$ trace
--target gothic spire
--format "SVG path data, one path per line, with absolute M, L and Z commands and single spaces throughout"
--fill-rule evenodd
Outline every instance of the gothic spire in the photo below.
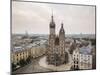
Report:
M 53 22 L 53 13 L 51 17 L 51 22 Z
M 63 23 L 61 23 L 61 27 L 63 30 Z
M 60 33 L 65 33 L 63 26 L 63 23 L 61 23 Z
M 51 19 L 50 26 L 51 28 L 55 28 L 55 23 L 53 17 L 54 19 L 53 14 L 53 10 L 52 12 Z
M 51 21 L 54 22 L 53 17 L 53 11 L 52 9 Z

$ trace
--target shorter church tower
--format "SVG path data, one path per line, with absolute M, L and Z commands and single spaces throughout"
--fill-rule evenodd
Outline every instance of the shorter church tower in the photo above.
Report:
M 65 57 L 65 32 L 63 27 L 63 23 L 62 22 L 61 27 L 59 33 L 59 49 L 61 58 L 61 62 L 64 63 Z

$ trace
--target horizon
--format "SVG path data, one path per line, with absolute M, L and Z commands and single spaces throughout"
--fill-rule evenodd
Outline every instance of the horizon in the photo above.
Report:
M 71 34 L 64 34 L 67 35 L 77 35 L 78 34 L 79 35 L 83 35 L 87 34 L 88 36 L 88 34 L 89 33 L 77 33 L 73 34 L 75 33 Z M 36 35 L 50 35 L 48 34 L 40 34 L 28 33 L 29 36 L 31 34 Z M 11 33 L 12 35 L 15 34 L 25 34 L 26 36 L 26 33 Z M 89 35 L 96 35 L 94 32 L 93 34 L 89 34 Z

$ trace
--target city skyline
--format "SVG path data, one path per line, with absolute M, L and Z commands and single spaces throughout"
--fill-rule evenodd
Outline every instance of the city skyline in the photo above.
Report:
M 30 33 L 37 34 L 49 34 L 49 24 L 51 20 L 52 11 L 53 9 L 54 22 L 55 20 L 56 27 L 56 31 L 58 35 L 58 32 L 61 26 L 62 21 L 63 22 L 65 31 L 66 33 L 64 34 L 81 34 L 79 33 L 86 34 L 95 34 L 95 7 L 93 6 L 86 6 L 70 5 L 66 5 L 68 4 L 64 5 L 54 4 L 40 3 L 24 2 L 19 2 L 13 1 L 12 4 L 12 33 L 25 33 L 27 30 L 30 35 Z

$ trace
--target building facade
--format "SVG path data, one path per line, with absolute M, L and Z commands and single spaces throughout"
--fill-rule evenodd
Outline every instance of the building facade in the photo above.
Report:
M 33 59 L 43 55 L 44 53 L 45 55 L 46 49 L 44 45 L 43 46 L 39 46 L 33 47 L 27 49 L 21 50 L 23 49 L 13 52 L 12 51 L 11 58 L 12 63 L 16 65 L 20 63 L 21 60 L 25 60 L 26 62 L 27 58 L 32 57 L 30 58 L 34 58 Z
M 82 46 L 84 47 L 78 48 L 77 49 L 73 51 L 73 63 L 72 66 L 73 64 L 73 68 L 74 70 L 83 69 L 92 69 L 92 56 L 91 51 L 92 49 L 87 46 Z
M 25 60 L 26 62 L 26 60 L 30 55 L 30 50 L 22 50 L 20 51 L 12 52 L 11 59 L 12 63 L 16 65 L 20 63 L 20 60 Z
M 92 54 L 91 53 L 92 49 L 87 46 L 82 46 L 84 47 L 80 48 L 80 53 L 79 51 L 80 55 L 80 58 L 79 61 L 80 59 L 79 63 L 80 61 L 79 67 L 80 65 L 80 69 L 92 69 Z
M 79 48 L 76 48 L 73 52 L 73 57 L 72 55 L 73 59 L 73 64 L 72 65 L 74 70 L 78 70 L 79 68 L 79 59 L 80 55 L 79 54 Z
M 50 45 L 48 45 L 49 47 L 47 51 L 47 60 L 48 64 L 51 64 L 57 66 L 59 65 L 64 64 L 65 60 L 65 32 L 63 26 L 63 22 L 61 25 L 60 32 L 59 30 L 59 35 L 56 35 L 55 31 L 56 25 L 53 18 L 53 14 L 51 17 L 51 21 L 49 27 L 50 29 L 49 40 L 48 44 Z

